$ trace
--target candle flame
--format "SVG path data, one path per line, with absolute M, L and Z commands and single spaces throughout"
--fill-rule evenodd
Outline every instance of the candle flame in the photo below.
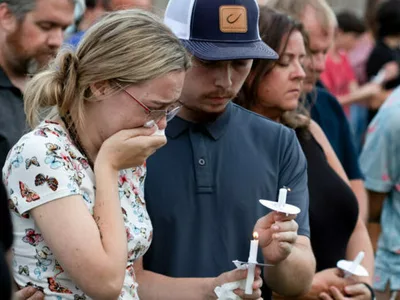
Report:
M 291 192 L 291 189 L 285 186 L 282 187 L 287 190 L 289 192 Z
M 253 232 L 253 238 L 256 240 L 258 240 L 259 236 L 258 232 Z

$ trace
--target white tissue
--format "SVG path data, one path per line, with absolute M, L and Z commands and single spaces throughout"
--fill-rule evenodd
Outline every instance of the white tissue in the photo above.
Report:
M 216 299 L 221 300 L 240 300 L 241 298 L 233 292 L 234 290 L 239 288 L 244 290 L 245 288 L 246 283 L 246 279 L 242 280 L 228 283 L 226 283 L 221 286 L 217 286 L 214 290 L 214 291 L 218 298 Z M 249 268 L 247 264 L 242 264 L 238 261 L 233 261 L 237 269 L 241 269 L 241 270 Z
M 162 130 L 158 129 L 158 127 L 159 126 L 155 125 L 157 128 L 157 130 L 151 135 L 154 136 L 165 136 L 165 131 L 163 128 Z
M 144 127 L 147 128 L 152 128 L 154 126 L 156 127 L 156 131 L 151 135 L 154 136 L 165 136 L 165 129 L 160 130 L 157 125 L 153 120 L 150 121 L 144 124 Z
M 233 292 L 234 290 L 239 289 L 237 288 L 243 289 L 245 288 L 246 280 L 239 280 L 241 281 L 237 281 L 223 284 L 222 286 L 217 286 L 214 290 L 214 291 L 218 298 L 216 299 L 223 300 L 240 300 L 241 298 Z

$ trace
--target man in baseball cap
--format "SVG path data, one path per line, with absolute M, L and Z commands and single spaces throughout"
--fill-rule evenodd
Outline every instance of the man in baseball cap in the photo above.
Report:
M 232 1 L 207 1 L 175 0 L 169 2 L 164 19 L 166 23 L 182 41 L 189 51 L 195 56 L 201 59 L 214 61 L 223 60 L 252 59 L 278 59 L 278 54 L 262 41 L 259 34 L 258 23 L 258 7 L 256 2 L 252 0 Z
M 152 246 L 144 258 L 144 269 L 172 277 L 214 277 L 235 267 L 231 262 L 236 259 L 247 261 L 253 231 L 257 231 L 259 238 L 259 250 L 258 261 L 275 265 L 265 268 L 263 275 L 269 293 L 264 293 L 264 299 L 268 298 L 272 289 L 282 295 L 293 296 L 300 295 L 309 289 L 315 269 L 315 262 L 309 242 L 308 199 L 306 161 L 293 131 L 277 123 L 239 107 L 231 102 L 238 92 L 245 80 L 257 80 L 257 78 L 247 78 L 252 66 L 252 59 L 277 59 L 278 55 L 260 39 L 258 27 L 259 10 L 255 0 L 170 0 L 165 15 L 165 22 L 193 55 L 193 66 L 187 73 L 183 90 L 179 101 L 182 105 L 180 112 L 168 125 L 166 132 L 168 143 L 147 160 L 148 176 L 145 184 L 147 208 L 153 222 L 154 232 Z M 290 187 L 291 191 L 287 196 L 287 202 L 301 208 L 299 215 L 287 215 L 271 211 L 259 204 L 259 199 L 277 200 L 279 189 L 284 186 Z M 146 292 L 151 290 L 151 284 L 159 286 L 166 276 L 146 282 Z M 174 290 L 164 296 L 176 300 Z

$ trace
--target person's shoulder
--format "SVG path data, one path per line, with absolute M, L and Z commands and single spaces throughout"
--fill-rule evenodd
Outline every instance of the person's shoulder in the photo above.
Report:
M 314 120 L 310 120 L 310 123 L 308 129 L 309 131 L 316 140 L 319 141 L 319 139 L 323 136 L 325 136 L 322 129 Z
M 293 141 L 298 141 L 294 130 L 288 127 L 256 113 L 248 110 L 236 104 L 233 106 L 234 114 L 234 130 L 235 134 L 241 133 L 247 136 L 246 140 L 249 141 L 254 145 L 265 151 L 265 149 L 270 149 L 271 145 L 275 145 L 274 149 L 285 149 L 288 147 L 292 147 Z
M 23 164 L 29 164 L 28 162 L 32 160 L 33 164 L 39 157 L 43 157 L 65 150 L 67 135 L 59 123 L 51 121 L 44 121 L 38 126 L 21 137 L 17 143 L 12 147 L 7 157 L 6 164 L 18 165 Z
M 261 115 L 254 112 L 246 109 L 236 104 L 233 104 L 232 108 L 235 116 L 234 117 L 237 123 L 244 128 L 249 126 L 253 131 L 258 129 L 263 133 L 268 127 L 268 130 L 272 130 L 274 132 L 287 131 L 291 131 L 287 127 L 281 124 Z M 267 132 L 270 134 L 272 132 Z
M 399 116 L 400 112 L 400 87 L 397 87 L 387 99 L 384 104 L 379 110 L 377 114 L 372 121 L 370 125 L 370 131 L 373 131 L 373 129 L 378 127 L 382 128 L 387 131 L 392 131 L 400 132 L 400 120 Z
M 312 136 L 322 149 L 326 156 L 327 150 L 330 146 L 329 142 L 326 136 L 326 135 L 318 123 L 313 120 L 311 120 L 308 129 Z
M 325 110 L 327 107 L 335 110 L 336 111 L 341 111 L 342 109 L 340 104 L 336 97 L 327 90 L 327 89 L 319 87 L 316 87 L 315 91 L 316 95 L 316 102 L 314 105 L 318 107 L 319 106 L 323 106 Z
M 315 91 L 317 98 L 322 98 L 330 100 L 335 100 L 337 101 L 333 94 L 330 93 L 326 88 L 317 86 L 316 88 L 315 86 Z

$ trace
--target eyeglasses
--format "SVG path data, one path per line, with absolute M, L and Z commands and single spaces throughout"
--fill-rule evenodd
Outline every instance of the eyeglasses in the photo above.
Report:
M 181 108 L 183 106 L 179 104 L 176 104 L 169 108 L 165 110 L 156 110 L 148 108 L 144 103 L 137 99 L 129 92 L 120 85 L 118 84 L 119 87 L 129 96 L 144 109 L 148 116 L 147 117 L 147 121 L 153 121 L 157 124 L 161 119 L 165 117 L 167 122 L 168 122 L 174 118 Z

